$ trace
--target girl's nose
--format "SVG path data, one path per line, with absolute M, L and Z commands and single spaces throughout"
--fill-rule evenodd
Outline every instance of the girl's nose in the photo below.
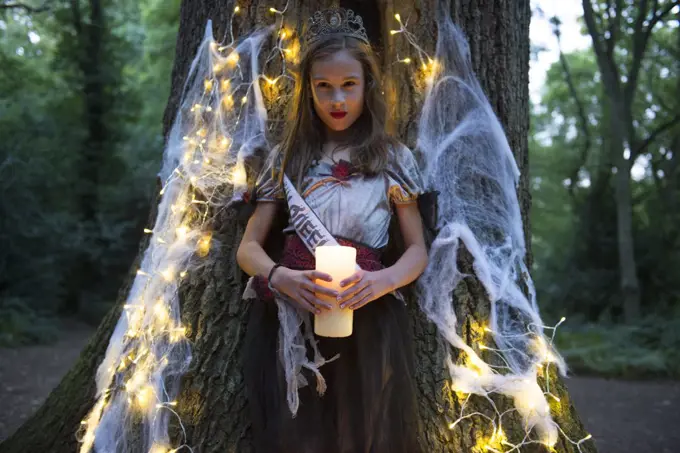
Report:
M 345 100 L 345 98 L 344 93 L 340 90 L 335 90 L 333 94 L 332 101 L 333 105 L 340 105 L 344 104 Z

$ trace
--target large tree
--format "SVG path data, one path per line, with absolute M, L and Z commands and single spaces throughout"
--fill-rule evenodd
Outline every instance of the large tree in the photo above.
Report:
M 213 227 L 223 258 L 187 278 L 180 289 L 183 322 L 193 346 L 193 359 L 190 371 L 185 375 L 177 408 L 187 432 L 187 443 L 198 452 L 226 451 L 244 453 L 253 451 L 241 369 L 241 349 L 248 306 L 241 301 L 245 280 L 234 259 L 242 232 L 235 210 L 223 210 L 217 213 Z M 503 125 L 521 170 L 527 170 L 529 19 L 529 0 L 511 2 L 500 0 L 463 0 L 446 7 L 469 37 L 474 67 Z M 121 290 L 119 303 L 106 317 L 75 365 L 35 415 L 1 446 L 5 453 L 47 451 L 55 453 L 76 451 L 74 432 L 92 404 L 95 390 L 94 375 L 120 313 L 127 291 L 126 287 Z M 451 430 L 448 425 L 459 416 L 462 399 L 451 389 L 444 367 L 445 350 L 432 325 L 425 320 L 415 304 L 411 304 L 418 362 L 417 378 L 424 429 L 421 437 L 425 450 L 430 452 L 481 451 L 492 433 L 492 428 L 485 416 L 471 416 Z M 393 64 L 397 57 L 409 54 L 411 50 L 399 36 L 390 34 L 396 11 L 409 20 L 409 26 L 425 49 L 432 50 L 437 33 L 434 16 L 443 3 L 432 0 L 373 1 L 340 2 L 340 6 L 352 8 L 363 17 L 371 39 L 381 51 L 383 67 L 394 79 L 395 113 L 401 119 L 397 131 L 404 141 L 413 146 L 417 93 L 402 66 Z M 227 33 L 235 5 L 233 1 L 186 0 L 182 3 L 171 94 L 164 120 L 166 133 L 175 115 L 185 78 L 208 19 L 212 19 L 218 39 Z M 470 277 L 456 289 L 456 309 L 463 339 L 476 346 L 485 334 L 475 327 L 489 317 L 489 302 L 480 283 Z M 560 398 L 551 399 L 553 415 L 569 439 L 584 439 L 585 434 L 564 386 L 551 371 L 551 392 Z M 280 1 L 265 5 L 255 1 L 241 1 L 239 17 L 233 20 L 236 35 L 258 24 L 273 22 L 269 7 L 283 8 Z M 291 26 L 300 28 L 304 20 L 317 8 L 333 6 L 333 2 L 298 0 L 287 5 L 286 18 Z M 503 418 L 503 429 L 510 442 L 520 442 L 525 433 L 520 417 L 512 415 Z M 530 233 L 528 218 L 530 199 L 526 171 L 522 173 L 519 195 L 527 239 Z M 491 416 L 495 414 L 488 400 L 472 395 L 466 411 Z M 593 442 L 574 443 L 561 438 L 554 448 L 561 452 L 594 451 Z M 470 254 L 460 253 L 460 265 L 464 272 L 473 273 Z M 512 400 L 494 395 L 497 410 L 503 411 L 512 407 Z M 535 443 L 523 447 L 523 451 L 545 451 L 545 446 Z M 179 439 L 179 427 L 171 426 L 173 439 Z M 129 272 L 132 279 L 140 259 Z M 480 354 L 490 361 L 491 355 Z

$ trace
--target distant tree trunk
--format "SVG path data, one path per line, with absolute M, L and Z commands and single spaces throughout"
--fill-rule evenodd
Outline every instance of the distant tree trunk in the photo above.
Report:
M 88 249 L 92 247 L 98 231 L 97 214 L 99 210 L 98 199 L 100 180 L 99 173 L 105 160 L 103 155 L 108 133 L 104 117 L 105 113 L 106 96 L 102 63 L 105 29 L 105 25 L 103 7 L 100 0 L 88 0 L 89 20 L 83 20 L 81 12 L 80 0 L 71 0 L 70 11 L 79 46 L 78 64 L 83 82 L 83 92 L 85 108 L 84 122 L 86 126 L 87 135 L 79 152 L 78 165 L 78 184 L 80 223 L 83 228 L 82 234 L 84 243 L 79 254 L 75 257 L 73 266 L 66 280 L 66 293 L 60 306 L 60 312 L 70 315 L 79 311 L 82 292 L 93 285 L 99 275 L 96 263 L 92 262 Z
M 223 259 L 189 277 L 181 290 L 183 320 L 193 345 L 193 367 L 185 377 L 177 408 L 187 430 L 188 442 L 197 452 L 229 452 L 248 453 L 253 451 L 240 362 L 248 306 L 240 300 L 245 280 L 235 261 L 235 253 L 243 231 L 237 225 L 235 212 L 224 210 L 216 214 L 214 237 L 220 241 Z M 530 203 L 527 170 L 529 21 L 530 17 L 529 0 L 465 0 L 456 2 L 450 11 L 469 36 L 475 68 L 503 125 L 522 171 L 519 195 L 528 244 Z M 78 362 L 38 412 L 1 446 L 3 453 L 48 451 L 52 453 L 73 452 L 77 447 L 73 435 L 92 402 L 94 391 L 94 374 L 120 312 L 128 288 L 124 288 L 118 305 L 105 319 Z M 461 402 L 449 386 L 443 363 L 445 352 L 433 326 L 425 320 L 415 304 L 410 304 L 418 357 L 417 380 L 425 431 L 421 437 L 425 452 L 480 452 L 479 439 L 491 435 L 491 425 L 483 417 L 470 417 L 453 430 L 447 426 L 460 414 Z M 382 52 L 384 71 L 392 71 L 399 118 L 398 132 L 407 143 L 413 145 L 416 93 L 403 66 L 392 64 L 396 57 L 413 53 L 404 42 L 388 32 L 395 26 L 394 13 L 399 12 L 425 48 L 432 51 L 436 35 L 434 15 L 439 4 L 433 0 L 367 1 L 340 2 L 362 16 L 372 40 Z M 208 19 L 212 18 L 218 40 L 224 35 L 235 3 L 188 0 L 182 4 L 171 95 L 163 122 L 167 132 L 176 112 L 184 80 Z M 488 317 L 490 305 L 480 284 L 475 279 L 465 279 L 456 292 L 456 308 L 461 324 L 462 337 L 471 343 L 479 341 L 479 333 L 469 326 L 474 322 L 482 322 Z M 555 419 L 570 438 L 579 440 L 586 435 L 563 384 L 551 373 L 551 391 L 560 397 L 560 402 L 551 401 Z M 256 23 L 272 23 L 269 6 L 280 7 L 282 2 L 265 3 L 241 0 L 239 4 L 241 12 L 235 23 L 236 32 L 248 30 Z M 296 28 L 317 8 L 332 6 L 330 2 L 300 0 L 289 3 L 286 20 Z M 503 428 L 511 442 L 519 442 L 524 434 L 521 420 L 512 414 L 503 418 Z M 472 396 L 467 408 L 493 417 L 489 403 L 481 397 Z M 558 452 L 577 452 L 575 445 L 561 438 L 555 447 Z M 460 264 L 465 272 L 473 273 L 471 255 L 462 252 Z M 500 411 L 512 408 L 512 402 L 505 397 L 493 396 Z M 521 448 L 527 452 L 541 452 L 547 449 L 537 443 Z M 580 445 L 582 452 L 595 452 L 592 441 Z M 178 439 L 178 426 L 173 426 L 172 438 Z

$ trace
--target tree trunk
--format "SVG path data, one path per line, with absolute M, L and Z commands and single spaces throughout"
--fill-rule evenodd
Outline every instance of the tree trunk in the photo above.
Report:
M 183 323 L 192 342 L 193 359 L 190 371 L 185 376 L 177 408 L 187 432 L 187 442 L 197 452 L 229 452 L 248 453 L 253 451 L 240 365 L 247 307 L 241 300 L 245 279 L 234 258 L 242 232 L 234 211 L 222 210 L 215 215 L 214 236 L 222 246 L 217 252 L 224 258 L 186 278 L 181 290 Z M 469 36 L 474 66 L 504 127 L 522 172 L 519 195 L 528 245 L 530 201 L 527 170 L 529 21 L 530 17 L 529 1 L 463 0 L 454 3 L 450 11 Z M 105 319 L 76 364 L 38 412 L 1 446 L 4 453 L 48 451 L 55 453 L 76 451 L 74 435 L 79 423 L 91 406 L 94 392 L 94 374 L 120 312 L 128 288 L 124 288 L 117 306 Z M 460 413 L 461 401 L 450 387 L 444 365 L 445 350 L 434 329 L 412 302 L 411 306 L 417 356 L 417 378 L 420 406 L 424 420 L 423 445 L 427 452 L 459 452 L 482 451 L 481 440 L 491 436 L 492 425 L 484 417 L 469 417 L 452 430 L 448 426 Z M 395 82 L 391 96 L 397 96 L 398 133 L 407 144 L 414 145 L 416 92 L 403 65 L 393 65 L 398 51 L 401 58 L 413 52 L 398 36 L 388 33 L 395 26 L 394 13 L 398 12 L 419 39 L 421 46 L 432 53 L 436 36 L 435 1 L 400 0 L 358 1 L 339 3 L 361 14 L 372 42 L 382 51 L 383 69 L 390 72 Z M 235 3 L 193 0 L 182 3 L 171 95 L 163 122 L 167 133 L 174 117 L 184 80 L 208 19 L 214 20 L 216 40 L 225 35 Z M 471 326 L 488 318 L 490 305 L 479 282 L 469 277 L 456 290 L 457 313 L 464 339 L 471 343 L 480 340 L 480 333 Z M 575 441 L 586 436 L 564 386 L 554 373 L 550 373 L 550 390 L 561 399 L 550 403 L 554 417 L 566 435 Z M 267 5 L 241 0 L 239 17 L 234 20 L 235 32 L 273 21 L 269 6 L 282 7 L 282 1 Z M 290 25 L 297 27 L 315 10 L 332 2 L 291 1 L 285 16 Z M 510 442 L 520 442 L 525 433 L 521 420 L 512 414 L 503 417 L 503 428 Z M 472 396 L 465 411 L 494 416 L 494 412 L 486 399 Z M 561 438 L 555 447 L 558 452 L 577 452 L 576 445 Z M 500 412 L 512 408 L 512 401 L 507 398 L 492 396 Z M 463 252 L 460 258 L 463 272 L 473 273 L 470 254 Z M 531 444 L 521 450 L 529 452 L 548 451 L 542 444 Z M 580 444 L 581 452 L 595 452 L 593 442 Z M 179 426 L 172 426 L 171 438 L 179 440 Z M 134 277 L 134 265 L 129 277 Z
M 92 262 L 89 249 L 95 246 L 95 239 L 98 235 L 97 213 L 99 212 L 98 199 L 100 175 L 105 150 L 104 148 L 108 133 L 104 117 L 106 109 L 104 75 L 102 66 L 105 26 L 103 6 L 99 0 L 89 0 L 89 21 L 82 21 L 80 0 L 72 0 L 71 5 L 73 22 L 81 48 L 78 57 L 78 63 L 83 81 L 83 91 L 85 108 L 84 121 L 87 126 L 87 136 L 83 143 L 78 162 L 78 188 L 80 215 L 80 223 L 83 228 L 81 235 L 85 244 L 75 258 L 66 280 L 66 292 L 58 310 L 64 314 L 73 314 L 79 311 L 82 294 L 99 280 L 96 263 Z

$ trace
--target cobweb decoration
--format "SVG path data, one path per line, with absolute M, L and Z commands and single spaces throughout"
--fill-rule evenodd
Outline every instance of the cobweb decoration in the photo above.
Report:
M 80 453 L 93 451 L 103 453 L 143 451 L 154 453 L 174 452 L 183 448 L 194 451 L 185 443 L 171 450 L 168 434 L 168 426 L 171 416 L 177 417 L 186 443 L 186 432 L 174 409 L 181 379 L 191 361 L 191 349 L 181 322 L 178 287 L 187 274 L 215 259 L 209 252 L 212 240 L 209 215 L 217 208 L 232 205 L 247 190 L 246 161 L 267 148 L 265 137 L 266 113 L 259 84 L 258 55 L 263 39 L 272 31 L 268 29 L 253 32 L 237 43 L 221 46 L 212 37 L 212 22 L 208 21 L 204 37 L 189 70 L 180 105 L 164 151 L 163 165 L 159 175 L 164 182 L 155 225 L 152 230 L 145 230 L 151 237 L 102 362 L 96 373 L 96 402 L 81 424 L 77 437 L 81 444 Z
M 267 113 L 260 84 L 263 80 L 266 94 L 277 96 L 277 80 L 287 79 L 285 61 L 297 61 L 299 44 L 279 20 L 286 10 L 272 10 L 277 16 L 277 26 L 257 30 L 223 47 L 213 40 L 211 20 L 189 71 L 177 115 L 169 134 L 160 175 L 164 182 L 155 224 L 139 270 L 96 376 L 96 401 L 79 428 L 80 452 L 121 453 L 140 451 L 171 453 L 184 449 L 191 451 L 179 415 L 174 411 L 181 378 L 191 362 L 191 349 L 181 322 L 178 287 L 185 276 L 217 258 L 209 252 L 214 241 L 209 230 L 214 210 L 246 201 L 252 185 L 250 161 L 263 162 L 269 148 L 266 138 Z M 555 445 L 559 427 L 552 421 L 546 395 L 536 381 L 542 368 L 554 363 L 563 374 L 567 367 L 544 335 L 533 286 L 524 261 L 526 250 L 516 189 L 519 172 L 501 126 L 472 72 L 466 39 L 446 14 L 440 14 L 436 52 L 432 59 L 419 47 L 398 16 L 400 31 L 417 50 L 425 77 L 425 97 L 419 122 L 418 145 L 424 164 L 422 170 L 429 189 L 440 191 L 438 233 L 431 247 L 429 264 L 418 284 L 418 300 L 423 311 L 451 345 L 463 352 L 464 362 L 446 358 L 455 391 L 486 396 L 495 391 L 512 397 L 528 431 L 536 427 L 544 444 Z M 465 276 L 457 267 L 457 251 L 462 242 L 474 258 L 474 270 L 492 303 L 489 327 L 498 348 L 490 348 L 504 365 L 500 367 L 483 361 L 457 333 L 458 322 L 451 301 L 453 291 Z M 306 368 L 317 374 L 317 390 L 322 392 L 324 385 L 318 369 L 326 361 L 316 353 L 314 339 L 303 335 L 300 327 L 309 318 L 277 299 L 281 324 L 281 351 L 288 387 L 288 402 L 293 414 L 298 407 L 297 389 L 306 384 L 299 370 Z M 278 41 L 263 65 L 280 54 L 283 69 L 277 78 L 266 77 L 257 66 L 262 43 L 275 29 Z M 185 443 L 172 448 L 167 429 L 172 416 L 178 419 Z M 500 413 L 493 423 L 495 441 L 504 442 Z M 314 360 L 307 359 L 306 343 L 312 345 Z M 451 427 L 470 415 L 460 416 Z
M 465 353 L 465 367 L 448 359 L 454 390 L 483 395 L 496 392 L 511 396 L 529 428 L 536 426 L 545 444 L 554 445 L 559 435 L 543 391 L 537 383 L 537 375 L 545 363 L 555 363 L 561 373 L 566 373 L 566 365 L 543 335 L 544 328 L 536 302 L 534 287 L 524 260 L 526 252 L 520 210 L 516 192 L 520 173 L 502 128 L 473 72 L 467 39 L 446 13 L 438 16 L 438 36 L 434 58 L 427 57 L 404 26 L 399 31 L 417 48 L 422 59 L 426 82 L 426 91 L 418 126 L 417 148 L 422 154 L 424 178 L 429 189 L 438 191 L 438 233 L 431 246 L 428 267 L 418 282 L 420 306 L 450 344 Z M 493 350 L 504 366 L 493 366 L 483 361 L 457 333 L 457 318 L 451 300 L 453 291 L 466 275 L 459 270 L 457 263 L 459 245 L 463 243 L 474 259 L 473 268 L 491 303 L 489 327 L 498 348 Z M 528 288 L 528 298 L 522 290 L 522 284 Z M 481 345 L 479 349 L 492 349 Z

